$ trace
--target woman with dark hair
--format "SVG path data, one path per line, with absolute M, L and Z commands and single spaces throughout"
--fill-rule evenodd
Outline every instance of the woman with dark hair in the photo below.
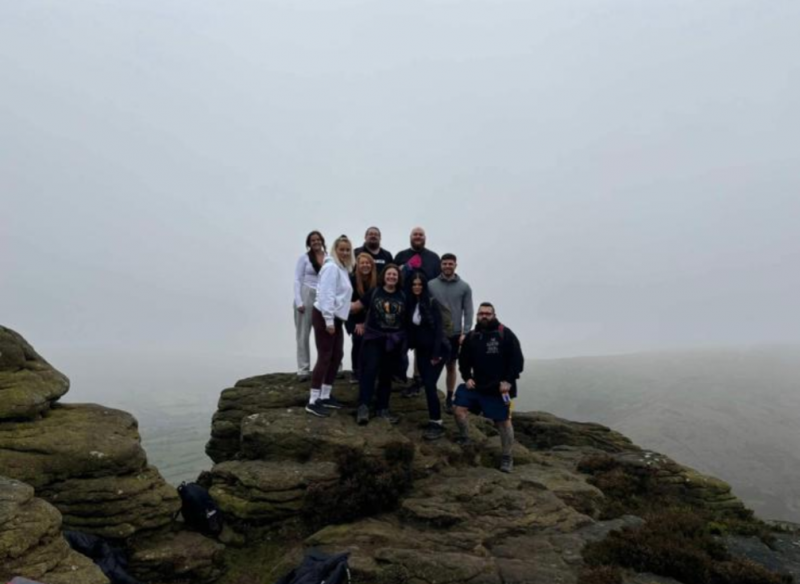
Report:
M 450 345 L 444 330 L 441 308 L 438 302 L 429 295 L 426 276 L 419 270 L 411 276 L 410 293 L 407 305 L 408 315 L 408 333 L 409 347 L 416 350 L 416 359 L 419 369 L 421 381 L 425 391 L 430 419 L 428 426 L 423 436 L 426 440 L 435 440 L 441 438 L 444 434 L 437 383 L 449 356 Z
M 392 378 L 406 345 L 406 329 L 407 323 L 406 296 L 402 288 L 402 282 L 399 267 L 394 264 L 387 264 L 380 275 L 378 285 L 368 297 L 367 312 L 360 357 L 360 378 L 359 405 L 357 413 L 357 423 L 364 426 L 369 420 L 369 407 L 378 381 L 376 415 L 394 424 L 400 419 L 389 411 Z
M 315 301 L 318 282 L 318 276 L 327 255 L 324 236 L 318 231 L 314 230 L 309 233 L 306 239 L 306 253 L 300 256 L 296 264 L 294 283 L 294 317 L 296 332 L 297 374 L 299 381 L 307 381 L 310 377 L 310 333 L 312 326 L 312 308 Z
M 366 304 L 368 304 L 368 296 L 377 285 L 377 273 L 376 262 L 369 253 L 363 252 L 356 259 L 356 268 L 351 277 L 351 282 L 353 289 L 351 312 L 346 325 L 347 332 L 351 335 L 352 341 L 351 357 L 353 376 L 351 382 L 357 383 L 359 376 L 359 356 L 364 333 L 366 317 Z
M 343 357 L 343 324 L 348 319 L 351 307 L 352 288 L 349 275 L 355 265 L 351 241 L 343 234 L 333 243 L 331 256 L 327 257 L 319 274 L 316 300 L 313 305 L 312 320 L 317 351 L 317 361 L 312 373 L 309 401 L 305 409 L 310 414 L 320 417 L 329 417 L 329 408 L 340 409 L 343 405 L 331 395 L 334 380 Z

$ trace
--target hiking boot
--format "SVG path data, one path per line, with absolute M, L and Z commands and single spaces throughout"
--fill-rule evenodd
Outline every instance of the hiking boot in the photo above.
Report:
M 513 460 L 512 456 L 508 455 L 504 455 L 501 460 L 500 471 L 506 473 L 511 473 L 513 470 Z
M 364 425 L 368 424 L 369 420 L 369 407 L 363 404 L 358 407 L 356 420 L 358 425 Z
M 376 416 L 383 419 L 387 421 L 393 425 L 399 423 L 400 419 L 397 415 L 393 414 L 389 409 L 383 409 L 377 411 Z
M 454 415 L 453 396 L 453 395 L 448 393 L 446 397 L 445 404 L 445 413 L 449 415 Z
M 460 446 L 464 447 L 469 446 L 473 444 L 472 440 L 467 436 L 463 436 L 459 435 L 454 440 L 454 442 Z
M 324 399 L 318 400 L 317 404 L 321 405 L 326 408 L 335 409 L 342 409 L 344 406 L 344 404 L 335 398 L 331 396 L 331 397 Z
M 430 441 L 438 440 L 444 436 L 444 429 L 442 423 L 430 422 L 427 427 L 423 435 L 423 439 Z
M 297 381 L 303 383 L 301 382 L 306 382 L 310 380 L 310 373 L 299 373 L 297 376 Z
M 321 400 L 317 400 L 314 404 L 307 404 L 305 408 L 306 412 L 315 416 L 325 418 L 331 415 L 327 408 L 321 404 Z

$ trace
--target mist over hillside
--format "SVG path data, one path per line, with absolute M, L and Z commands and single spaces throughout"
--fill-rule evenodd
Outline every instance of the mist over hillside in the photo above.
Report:
M 641 446 L 667 454 L 679 462 L 729 481 L 737 494 L 762 517 L 800 521 L 800 345 L 740 349 L 685 351 L 527 361 L 516 408 L 520 411 L 541 409 L 569 419 L 605 424 L 625 434 Z M 291 370 L 291 364 L 248 355 L 150 352 L 61 350 L 47 350 L 51 362 L 73 380 L 68 402 L 90 401 L 131 411 L 139 420 L 143 443 L 150 459 L 171 483 L 194 479 L 200 471 L 212 465 L 203 451 L 220 391 L 242 377 L 268 372 Z
M 664 352 L 533 361 L 524 375 L 517 407 L 521 410 L 544 410 L 569 419 L 597 422 L 624 433 L 639 445 L 667 454 L 681 463 L 722 478 L 732 484 L 735 492 L 762 517 L 800 521 L 800 346 L 764 346 L 755 348 Z

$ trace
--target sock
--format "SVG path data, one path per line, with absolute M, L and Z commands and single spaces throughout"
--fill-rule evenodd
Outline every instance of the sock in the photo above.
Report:
M 510 456 L 512 455 L 514 440 L 514 436 L 513 425 L 505 426 L 499 425 L 498 430 L 500 435 L 502 448 L 502 456 Z
M 320 399 L 321 390 L 319 389 L 313 389 L 313 387 L 310 391 L 309 405 L 313 405 L 317 402 L 316 401 Z
M 469 432 L 469 425 L 468 418 L 463 418 L 456 417 L 456 423 L 459 429 L 460 437 L 465 439 L 468 438 Z
M 320 398 L 324 400 L 330 398 L 330 395 L 332 390 L 332 386 L 330 385 L 323 384 L 321 390 Z

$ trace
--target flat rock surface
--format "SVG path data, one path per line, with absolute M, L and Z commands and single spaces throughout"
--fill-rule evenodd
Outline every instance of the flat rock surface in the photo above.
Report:
M 148 582 L 160 582 L 177 581 L 196 583 L 212 582 L 222 574 L 224 545 L 197 533 L 188 531 L 178 531 L 144 536 L 134 539 L 130 545 L 129 564 L 131 572 L 137 577 Z
M 13 330 L 0 326 L 0 420 L 34 418 L 49 409 L 52 403 L 65 394 L 69 388 L 69 380 L 42 358 L 24 338 Z

